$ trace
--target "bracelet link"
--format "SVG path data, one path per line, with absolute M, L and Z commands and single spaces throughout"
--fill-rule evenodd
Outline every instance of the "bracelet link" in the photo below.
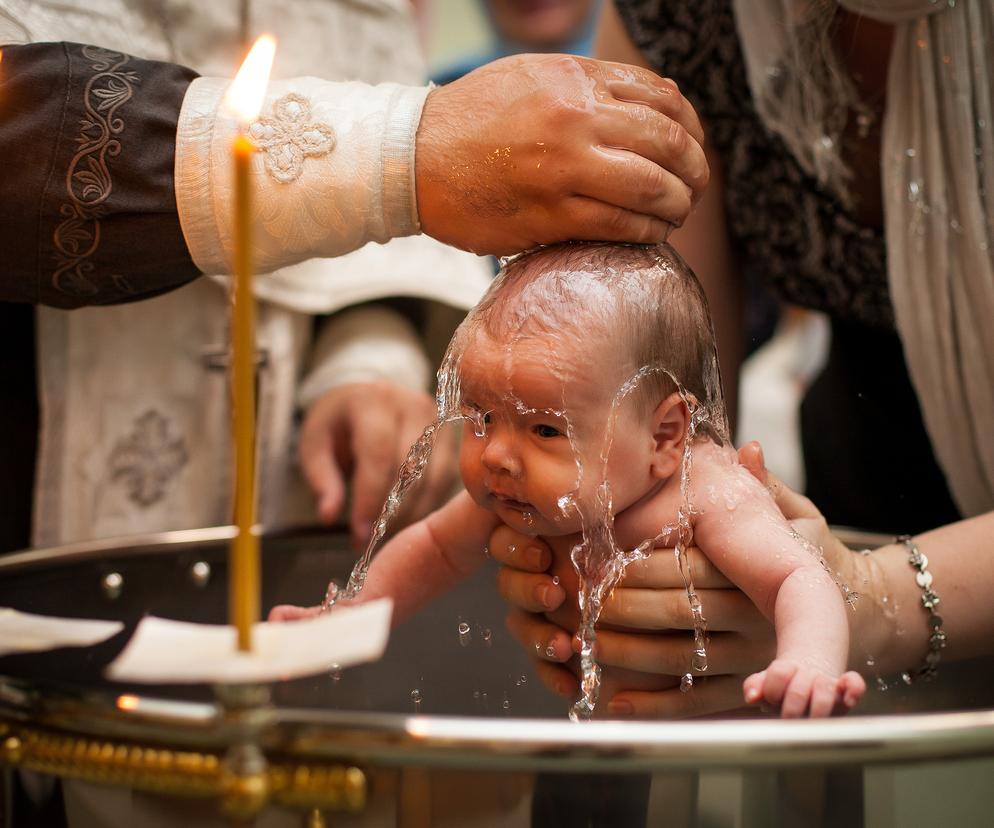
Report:
M 896 538 L 896 543 L 902 543 L 908 551 L 908 562 L 915 570 L 915 582 L 922 589 L 921 601 L 923 608 L 927 611 L 930 634 L 928 640 L 928 648 L 921 667 L 914 673 L 906 672 L 900 676 L 905 684 L 911 684 L 914 680 L 929 681 L 933 680 L 937 673 L 937 666 L 941 659 L 941 650 L 946 647 L 947 637 L 943 627 L 943 618 L 935 611 L 940 603 L 940 597 L 932 588 L 933 578 L 932 573 L 928 571 L 928 558 L 919 549 L 910 535 L 903 535 Z

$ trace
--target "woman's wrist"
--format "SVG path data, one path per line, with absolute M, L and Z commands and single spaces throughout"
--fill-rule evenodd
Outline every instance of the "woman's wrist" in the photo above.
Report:
M 855 589 L 860 595 L 850 619 L 850 667 L 872 677 L 886 678 L 908 672 L 913 675 L 923 663 L 924 656 L 928 652 L 929 614 L 922 606 L 922 591 L 915 579 L 915 571 L 908 563 L 908 551 L 904 544 L 896 542 L 869 552 L 854 553 Z

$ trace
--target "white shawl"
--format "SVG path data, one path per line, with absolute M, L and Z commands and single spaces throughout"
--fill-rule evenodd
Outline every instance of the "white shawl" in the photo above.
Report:
M 937 457 L 961 511 L 969 516 L 994 508 L 994 127 L 994 4 L 989 0 L 840 0 L 839 4 L 853 12 L 896 26 L 889 69 L 881 155 L 889 284 L 897 322 L 911 376 Z M 768 127 L 783 138 L 805 170 L 844 199 L 848 171 L 839 155 L 839 139 L 855 93 L 829 42 L 829 28 L 837 4 L 823 0 L 734 0 L 736 20 L 746 59 L 749 80 L 758 111 Z

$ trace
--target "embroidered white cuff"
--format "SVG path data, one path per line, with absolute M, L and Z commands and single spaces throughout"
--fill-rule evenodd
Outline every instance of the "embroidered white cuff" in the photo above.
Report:
M 385 379 L 416 390 L 427 390 L 432 377 L 431 367 L 413 325 L 403 316 L 390 308 L 373 304 L 341 312 L 325 323 L 313 347 L 309 370 L 298 391 L 298 406 L 307 407 L 329 389 L 345 384 Z
M 385 84 L 373 86 L 355 82 L 329 82 L 309 76 L 270 83 L 262 115 L 249 132 L 259 149 L 252 166 L 255 268 L 262 274 L 309 258 L 338 256 L 372 242 L 419 233 L 414 173 L 415 136 L 428 88 Z M 229 80 L 199 77 L 191 84 L 184 99 L 177 132 L 175 183 L 180 222 L 195 265 L 207 274 L 231 272 L 233 211 L 233 165 L 231 147 L 238 125 L 219 108 Z

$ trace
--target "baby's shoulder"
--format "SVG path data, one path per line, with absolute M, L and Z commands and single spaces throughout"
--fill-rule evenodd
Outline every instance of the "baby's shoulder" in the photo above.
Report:
M 759 509 L 776 507 L 767 489 L 740 463 L 734 449 L 708 442 L 694 446 L 694 451 L 689 482 L 692 505 L 692 514 L 697 518 L 717 514 L 727 514 L 746 504 Z

